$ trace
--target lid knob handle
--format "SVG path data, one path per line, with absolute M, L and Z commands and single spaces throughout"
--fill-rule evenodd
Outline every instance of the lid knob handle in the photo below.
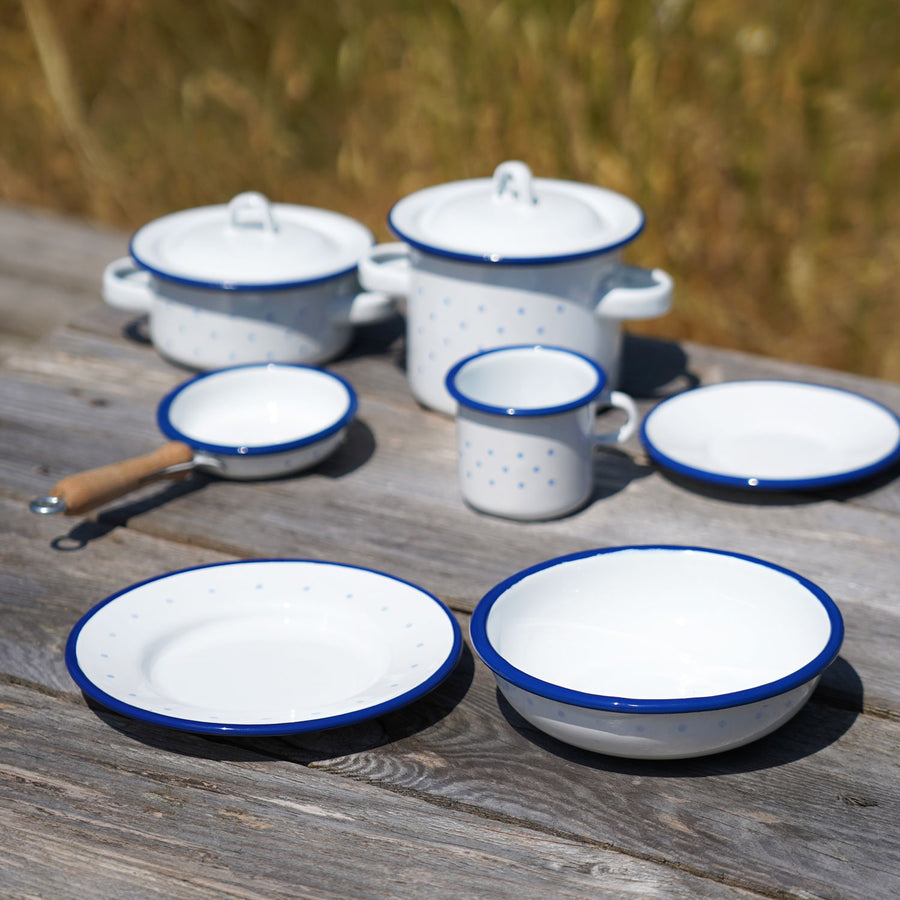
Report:
M 530 207 L 537 204 L 538 200 L 534 193 L 532 172 L 526 163 L 519 161 L 506 161 L 496 167 L 493 177 L 493 198 L 495 202 L 510 203 L 525 207 Z
M 236 195 L 228 204 L 230 229 L 260 229 L 266 233 L 273 234 L 277 233 L 278 229 L 273 216 L 271 203 L 262 193 L 250 191 Z

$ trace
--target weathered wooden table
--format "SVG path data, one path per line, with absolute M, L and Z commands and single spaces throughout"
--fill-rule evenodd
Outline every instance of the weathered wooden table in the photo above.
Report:
M 900 897 L 900 482 L 896 468 L 862 484 L 813 494 L 747 495 L 674 480 L 648 464 L 637 442 L 598 457 L 596 499 L 580 514 L 549 524 L 517 524 L 477 515 L 458 500 L 453 422 L 417 407 L 405 385 L 401 320 L 363 330 L 346 357 L 329 366 L 352 381 L 360 396 L 359 416 L 342 451 L 314 471 L 291 479 L 250 484 L 199 476 L 165 488 L 158 484 L 85 518 L 37 517 L 27 503 L 64 475 L 152 449 L 160 440 L 153 415 L 160 395 L 187 375 L 157 356 L 135 316 L 105 308 L 98 294 L 102 266 L 125 251 L 126 236 L 9 208 L 0 212 L 0 501 L 2 529 L 0 588 L 0 895 L 11 897 L 603 897 Z M 66 672 L 62 653 L 68 633 L 82 613 L 120 587 L 172 570 L 213 561 L 265 557 L 327 559 L 379 569 L 419 584 L 451 606 L 466 634 L 469 614 L 483 593 L 506 575 L 549 557 L 593 547 L 636 543 L 686 543 L 734 550 L 768 559 L 809 577 L 833 596 L 846 618 L 846 643 L 807 707 L 781 730 L 755 744 L 720 756 L 663 764 L 611 759 L 571 749 L 532 730 L 498 697 L 491 673 L 466 649 L 454 674 L 432 694 L 402 710 L 354 727 L 288 738 L 220 739 L 167 731 L 108 712 L 85 700 Z M 696 346 L 632 338 L 627 341 L 625 386 L 647 410 L 659 398 L 694 384 L 756 376 L 779 376 L 846 386 L 900 410 L 900 386 Z

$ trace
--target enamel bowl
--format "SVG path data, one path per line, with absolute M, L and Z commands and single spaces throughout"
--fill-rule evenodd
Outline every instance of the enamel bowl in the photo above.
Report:
M 833 601 L 816 585 L 787 569 L 744 555 L 701 548 L 669 546 L 638 546 L 594 550 L 553 559 L 517 573 L 490 590 L 477 605 L 471 624 L 472 647 L 495 675 L 500 691 L 519 714 L 541 731 L 576 747 L 620 757 L 666 759 L 702 756 L 744 745 L 774 731 L 797 713 L 812 694 L 821 674 L 837 655 L 843 638 L 842 616 Z

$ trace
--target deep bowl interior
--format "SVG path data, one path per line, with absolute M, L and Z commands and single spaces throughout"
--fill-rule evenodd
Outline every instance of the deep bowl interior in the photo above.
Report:
M 161 409 L 161 424 L 166 432 L 199 447 L 232 448 L 280 447 L 325 436 L 351 416 L 355 402 L 351 389 L 341 380 L 327 372 L 309 367 L 285 365 L 260 365 L 224 370 L 199 377 L 175 393 Z
M 830 599 L 803 578 L 759 561 L 720 552 L 683 548 L 626 548 L 547 563 L 484 598 L 490 604 L 484 628 L 487 644 L 480 648 L 473 621 L 473 642 L 487 663 L 506 678 L 516 683 L 518 672 L 560 689 L 611 698 L 670 700 L 711 697 L 756 689 L 796 674 L 818 661 L 820 670 L 836 654 L 842 632 L 840 616 Z

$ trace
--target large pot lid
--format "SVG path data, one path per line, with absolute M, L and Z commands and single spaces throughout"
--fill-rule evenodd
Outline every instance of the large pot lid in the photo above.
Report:
M 331 279 L 353 271 L 361 254 L 375 241 L 369 229 L 353 219 L 337 213 L 312 207 L 271 203 L 261 194 L 249 192 L 238 195 L 228 204 L 194 208 L 161 217 L 140 228 L 131 240 L 130 252 L 136 263 L 160 278 L 192 286 L 228 290 L 268 290 L 292 288 Z
M 511 160 L 498 166 L 492 178 L 464 180 L 423 189 L 399 201 L 389 213 L 389 226 L 402 240 L 425 252 L 472 262 L 520 264 L 557 263 L 608 252 L 633 240 L 643 230 L 644 216 L 638 204 L 613 191 L 581 183 L 533 177 L 527 164 Z

